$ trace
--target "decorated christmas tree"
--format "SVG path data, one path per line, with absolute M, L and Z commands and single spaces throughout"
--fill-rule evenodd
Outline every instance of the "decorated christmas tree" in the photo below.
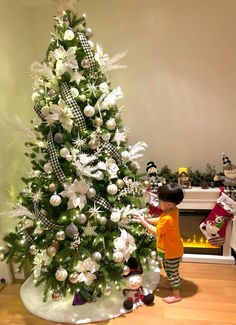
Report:
M 116 59 L 123 55 L 112 58 L 103 53 L 102 47 L 91 40 L 92 31 L 87 25 L 85 16 L 79 17 L 71 11 L 63 11 L 62 15 L 55 18 L 55 29 L 43 63 L 32 63 L 33 87 L 34 91 L 32 97 L 37 118 L 33 120 L 34 141 L 26 143 L 27 151 L 26 155 L 31 161 L 32 168 L 28 176 L 22 179 L 25 185 L 19 194 L 13 212 L 18 221 L 15 231 L 5 237 L 6 246 L 5 259 L 19 263 L 20 268 L 28 265 L 33 272 L 35 287 L 44 285 L 42 301 L 52 300 L 56 301 L 64 297 L 76 295 L 83 303 L 93 301 L 104 295 L 109 296 L 113 290 L 122 290 L 123 276 L 129 273 L 128 261 L 131 256 L 136 258 L 141 267 L 148 268 L 153 252 L 153 239 L 133 218 L 133 214 L 143 212 L 143 185 L 138 176 L 139 165 L 137 159 L 141 157 L 146 144 L 141 141 L 132 146 L 128 145 L 126 128 L 122 125 L 121 115 L 123 108 L 118 106 L 117 101 L 124 96 L 120 87 L 112 88 L 107 76 L 108 71 L 119 66 Z

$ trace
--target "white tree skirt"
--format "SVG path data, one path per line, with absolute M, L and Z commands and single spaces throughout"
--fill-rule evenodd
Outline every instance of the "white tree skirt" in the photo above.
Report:
M 51 321 L 77 324 L 81 324 L 106 320 L 114 318 L 131 311 L 124 310 L 123 305 L 124 298 L 121 291 L 114 289 L 111 295 L 98 298 L 96 302 L 88 303 L 82 305 L 74 306 L 72 305 L 73 297 L 72 295 L 62 299 L 57 302 L 54 301 L 50 298 L 46 303 L 42 302 L 43 292 L 43 285 L 35 288 L 33 281 L 33 274 L 21 285 L 20 295 L 24 305 L 29 312 L 41 318 Z M 152 292 L 154 290 L 160 279 L 160 271 L 158 266 L 152 266 L 150 270 L 143 273 L 142 278 L 143 286 L 145 290 L 145 294 Z M 143 303 L 142 302 L 134 305 L 133 310 Z

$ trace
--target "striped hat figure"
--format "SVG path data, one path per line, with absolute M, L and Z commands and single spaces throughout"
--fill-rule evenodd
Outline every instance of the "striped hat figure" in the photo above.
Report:
M 222 153 L 223 167 L 223 169 L 225 169 L 231 165 L 231 160 L 223 153 Z

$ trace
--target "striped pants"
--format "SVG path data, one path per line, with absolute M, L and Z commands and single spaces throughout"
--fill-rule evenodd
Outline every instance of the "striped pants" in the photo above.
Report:
M 163 262 L 163 266 L 167 276 L 167 278 L 173 290 L 178 290 L 180 287 L 179 267 L 179 266 L 181 259 L 182 258 L 169 259 L 165 259 L 164 257 Z

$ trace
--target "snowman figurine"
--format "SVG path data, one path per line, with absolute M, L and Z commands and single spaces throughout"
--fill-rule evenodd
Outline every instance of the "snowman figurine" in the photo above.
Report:
M 232 164 L 229 158 L 223 153 L 222 156 L 223 154 L 222 160 L 223 158 L 223 170 L 224 176 L 219 175 L 215 175 L 214 177 L 214 181 L 222 181 L 228 196 L 235 201 L 236 201 L 236 166 Z
M 125 275 L 124 276 L 124 277 L 126 281 L 126 288 L 123 290 L 123 294 L 125 298 L 125 300 L 123 303 L 123 307 L 127 310 L 131 310 L 133 307 L 133 305 L 142 302 L 147 305 L 149 305 L 153 303 L 154 299 L 154 294 L 152 293 L 145 295 L 144 290 L 142 286 L 142 280 L 141 275 L 143 272 L 142 268 L 139 267 L 137 261 L 134 257 L 130 257 L 127 263 L 127 265 L 129 268 L 129 273 Z

